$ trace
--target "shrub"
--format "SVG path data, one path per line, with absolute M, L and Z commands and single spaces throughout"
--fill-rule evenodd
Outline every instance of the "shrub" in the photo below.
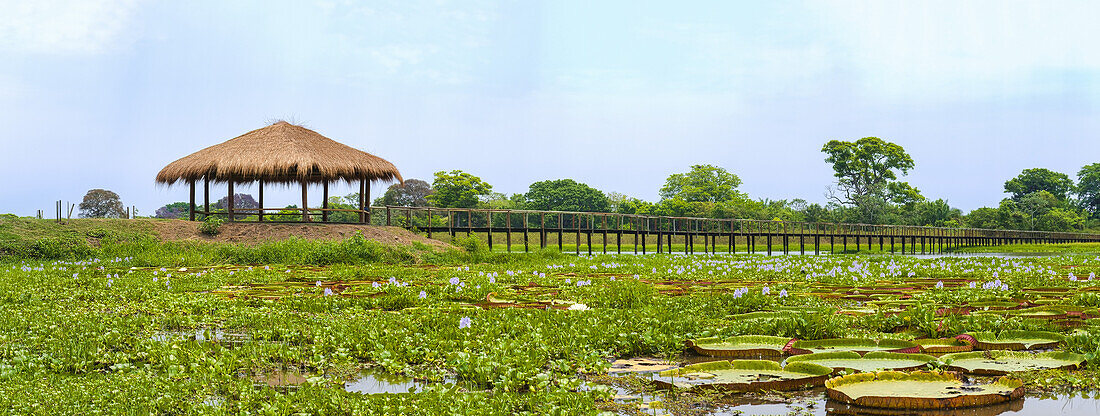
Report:
M 224 220 L 214 217 L 207 217 L 203 223 L 199 225 L 199 231 L 204 234 L 211 236 L 217 236 L 220 232 L 220 227 L 224 222 Z

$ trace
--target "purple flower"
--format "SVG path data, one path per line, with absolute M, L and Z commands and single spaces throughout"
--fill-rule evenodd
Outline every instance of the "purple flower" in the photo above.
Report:
M 330 288 L 325 288 L 324 291 L 324 296 L 330 296 L 334 294 L 333 290 Z
M 449 283 L 452 285 L 459 285 L 461 282 L 459 278 L 457 277 L 453 277 L 449 279 Z
M 938 281 L 936 285 L 934 286 L 938 289 L 942 289 L 944 286 L 943 282 L 942 281 Z
M 427 296 L 426 292 L 424 291 L 420 291 L 418 297 L 421 299 L 425 299 Z
M 782 289 L 779 294 L 780 297 L 787 297 L 788 295 L 786 289 Z
M 372 287 L 375 288 L 379 288 L 381 285 L 377 282 L 372 282 Z
M 459 329 L 463 329 L 468 328 L 472 325 L 471 318 L 467 316 L 462 318 L 461 319 L 459 323 Z

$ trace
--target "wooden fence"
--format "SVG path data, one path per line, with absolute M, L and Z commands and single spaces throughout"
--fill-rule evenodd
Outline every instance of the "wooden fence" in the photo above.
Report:
M 555 245 L 564 252 L 566 236 L 572 237 L 575 252 L 580 254 L 582 244 L 591 255 L 598 245 L 600 253 L 623 253 L 625 243 L 627 252 L 645 254 L 655 239 L 657 253 L 694 253 L 737 252 L 739 244 L 748 253 L 781 251 L 786 254 L 792 252 L 820 254 L 827 243 L 828 250 L 833 253 L 838 246 L 845 252 L 851 244 L 858 250 L 877 246 L 880 251 L 907 253 L 935 253 L 958 247 L 1011 244 L 1049 244 L 1075 242 L 1100 242 L 1100 235 L 1083 233 L 863 224 L 652 216 L 606 213 L 519 210 L 471 209 L 385 206 L 371 208 L 376 224 L 402 227 L 423 232 L 430 238 L 438 238 L 440 233 L 453 238 L 459 234 L 485 235 L 490 248 L 502 242 L 510 253 L 515 245 L 522 244 L 523 251 Z M 600 241 L 593 245 L 593 235 Z

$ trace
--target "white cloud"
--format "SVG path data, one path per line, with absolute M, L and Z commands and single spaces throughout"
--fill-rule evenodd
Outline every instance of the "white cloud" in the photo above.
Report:
M 0 8 L 3 12 L 3 17 L 0 21 L 0 50 L 50 54 L 97 54 L 129 43 L 122 38 L 138 5 L 138 0 L 91 0 L 73 1 L 51 0 L 0 0 Z

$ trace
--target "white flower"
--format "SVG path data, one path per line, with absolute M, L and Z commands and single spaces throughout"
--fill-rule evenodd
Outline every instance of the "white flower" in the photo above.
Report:
M 567 309 L 567 310 L 578 311 L 583 311 L 591 309 L 587 306 L 587 305 L 579 303 L 578 303 L 570 305 Z

